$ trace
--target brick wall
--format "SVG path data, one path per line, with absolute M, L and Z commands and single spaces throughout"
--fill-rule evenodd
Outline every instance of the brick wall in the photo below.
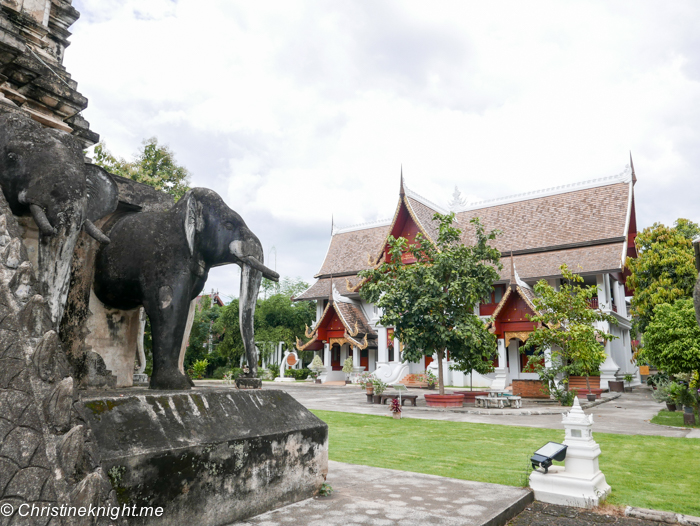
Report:
M 539 380 L 513 380 L 512 383 L 513 394 L 525 398 L 531 398 L 548 399 L 550 395 L 542 392 L 542 382 Z

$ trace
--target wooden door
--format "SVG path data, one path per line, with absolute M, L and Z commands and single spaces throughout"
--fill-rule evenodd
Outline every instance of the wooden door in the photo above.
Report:
M 338 344 L 334 344 L 331 350 L 331 366 L 334 371 L 342 370 L 342 366 L 340 358 L 341 353 L 341 349 Z

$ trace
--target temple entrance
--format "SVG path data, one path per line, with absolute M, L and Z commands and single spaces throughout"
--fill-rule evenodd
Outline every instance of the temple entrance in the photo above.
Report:
M 332 345 L 331 352 L 331 367 L 333 371 L 338 371 L 342 370 L 341 357 L 341 350 L 340 345 L 336 343 Z
M 367 349 L 362 349 L 360 352 L 360 367 L 364 367 L 364 370 L 367 371 L 369 367 L 369 350 Z

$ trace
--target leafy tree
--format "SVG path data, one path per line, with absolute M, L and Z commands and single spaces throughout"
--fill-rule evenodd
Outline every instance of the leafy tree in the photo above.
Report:
M 167 145 L 159 145 L 156 137 L 143 140 L 141 149 L 132 161 L 114 157 L 107 149 L 105 144 L 101 142 L 94 149 L 94 163 L 105 168 L 108 172 L 152 186 L 157 189 L 172 194 L 178 201 L 188 189 L 190 175 L 187 169 L 176 162 L 174 154 Z
M 544 280 L 539 281 L 534 287 L 535 295 L 533 303 L 538 313 L 530 317 L 531 321 L 536 322 L 538 327 L 531 333 L 524 350 L 532 349 L 535 353 L 528 359 L 528 366 L 535 370 L 547 384 L 551 392 L 560 399 L 563 394 L 557 384 L 557 377 L 562 374 L 567 376 L 574 374 L 586 376 L 587 387 L 590 391 L 589 376 L 597 372 L 606 358 L 604 343 L 612 340 L 614 336 L 595 327 L 595 323 L 606 321 L 617 325 L 616 318 L 597 309 L 591 309 L 589 302 L 597 293 L 597 286 L 584 287 L 582 277 L 570 271 L 566 265 L 561 265 L 561 270 L 564 282 L 557 291 Z M 542 358 L 545 349 L 551 349 L 550 364 L 544 364 Z
M 679 299 L 672 304 L 666 303 L 658 305 L 654 308 L 654 316 L 648 325 L 643 337 L 644 346 L 642 352 L 642 356 L 657 367 L 670 374 L 700 372 L 700 328 L 697 323 L 692 299 Z
M 404 347 L 404 358 L 413 362 L 420 360 L 421 356 L 437 354 L 439 393 L 444 394 L 442 362 L 446 348 L 462 370 L 484 360 L 492 360 L 496 352 L 496 339 L 485 328 L 478 316 L 474 314 L 474 304 L 491 292 L 493 283 L 499 278 L 500 253 L 488 244 L 498 235 L 497 230 L 486 234 L 478 218 L 471 221 L 476 231 L 476 244 L 470 247 L 460 242 L 461 231 L 453 226 L 454 213 L 447 215 L 436 214 L 433 219 L 439 222 L 439 233 L 434 246 L 418 233 L 415 244 L 409 246 L 405 238 L 388 238 L 390 259 L 377 268 L 361 272 L 360 276 L 367 279 L 360 291 L 364 299 L 383 308 L 382 325 L 395 328 L 395 333 Z M 416 259 L 416 263 L 403 265 L 401 255 L 410 252 Z
M 286 277 L 281 280 L 279 292 L 257 302 L 254 321 L 255 339 L 260 342 L 275 342 L 284 341 L 289 348 L 295 344 L 297 337 L 301 338 L 304 334 L 306 326 L 312 324 L 316 314 L 315 305 L 311 302 L 292 302 L 290 298 L 309 287 L 299 278 L 294 279 Z M 239 299 L 235 299 L 221 309 L 220 314 L 213 326 L 214 333 L 222 335 L 215 354 L 230 364 L 237 362 L 244 353 L 244 349 L 239 327 Z M 265 348 L 260 350 L 265 353 Z
M 636 238 L 638 258 L 627 258 L 627 266 L 631 273 L 627 281 L 628 287 L 634 290 L 631 312 L 635 317 L 635 327 L 639 333 L 644 332 L 651 321 L 656 306 L 665 303 L 671 304 L 678 299 L 691 298 L 697 276 L 692 245 L 692 238 L 700 234 L 700 226 L 686 219 L 678 219 L 671 228 L 659 223 L 643 230 Z

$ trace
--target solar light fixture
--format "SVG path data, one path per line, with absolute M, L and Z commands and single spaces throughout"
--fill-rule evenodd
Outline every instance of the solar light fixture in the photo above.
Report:
M 563 461 L 566 456 L 567 445 L 551 442 L 549 442 L 537 450 L 531 458 L 531 461 L 533 469 L 540 467 L 544 468 L 544 473 L 548 473 L 548 468 L 552 465 L 553 461 Z

